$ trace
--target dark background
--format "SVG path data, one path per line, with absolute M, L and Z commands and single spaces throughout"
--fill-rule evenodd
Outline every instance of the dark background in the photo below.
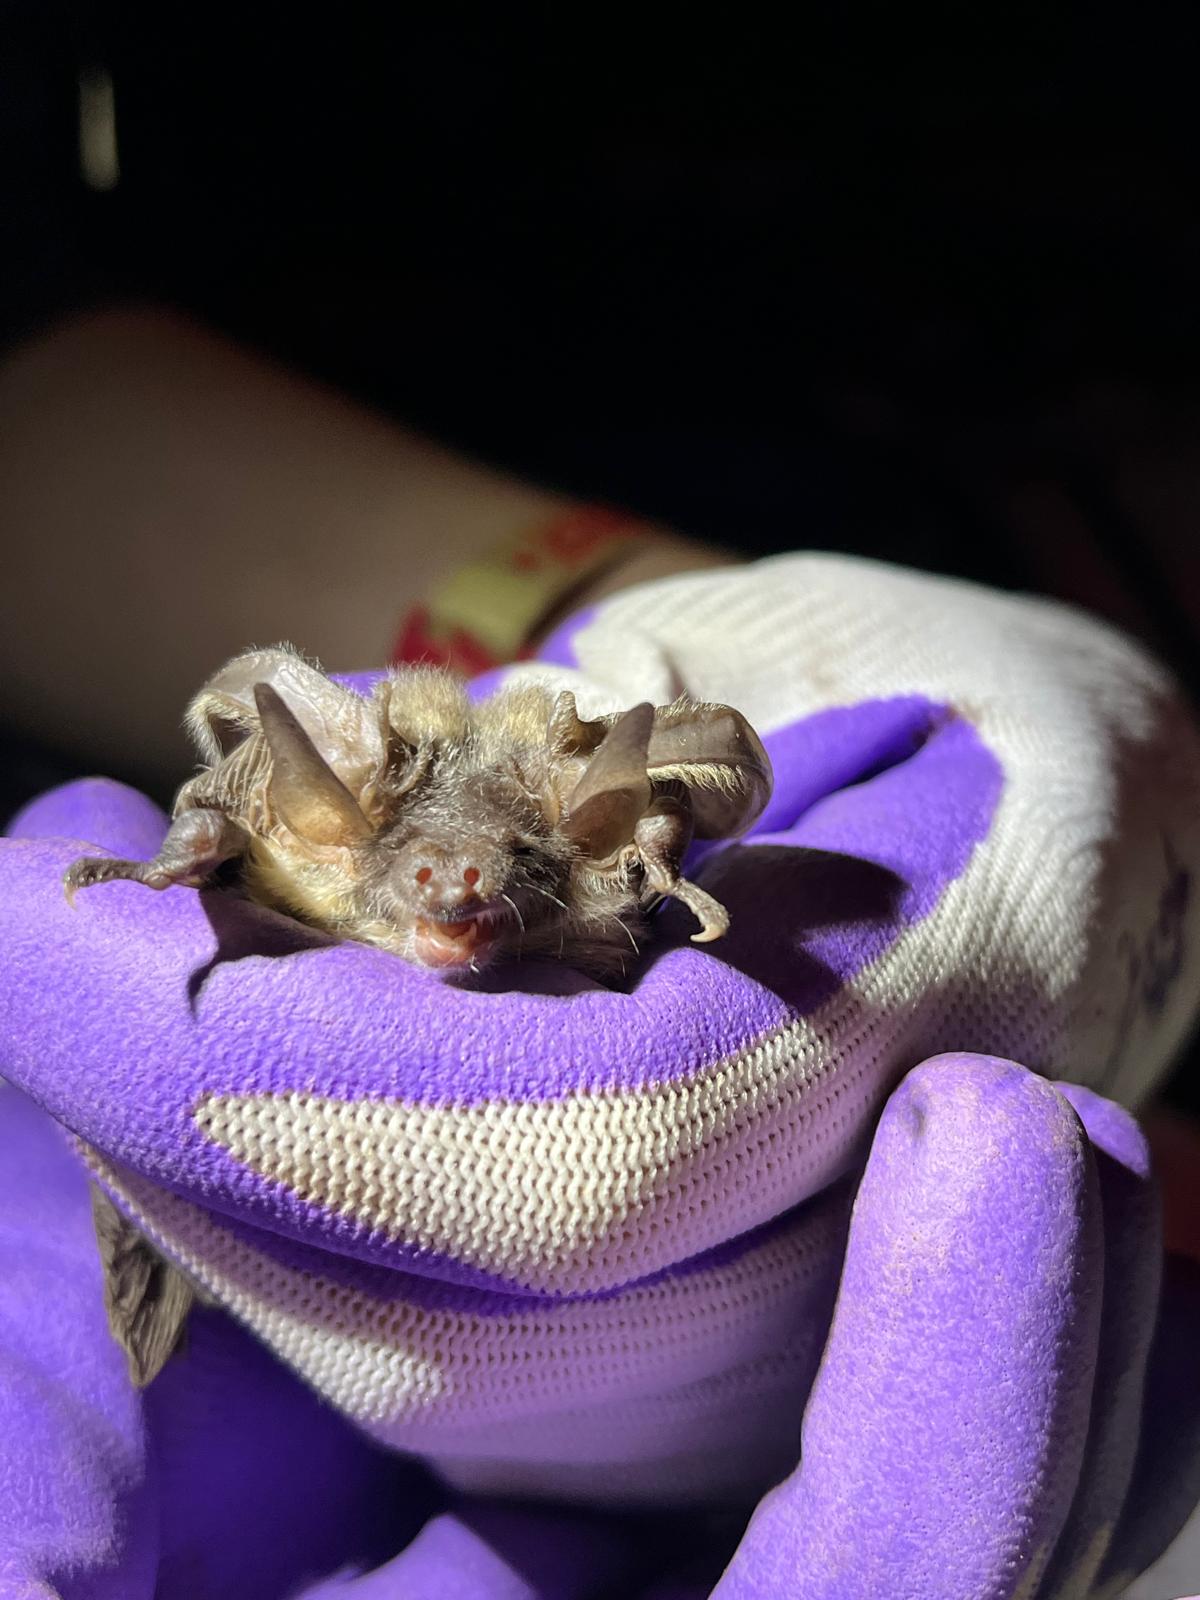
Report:
M 1 342 L 6 347 L 69 309 L 120 296 L 180 305 L 454 445 L 588 498 L 612 500 L 754 553 L 805 545 L 864 553 L 1077 599 L 1145 636 L 1199 689 L 1200 567 L 1195 526 L 1200 496 L 1200 175 L 1196 147 L 1197 7 L 1086 10 L 803 6 L 786 33 L 763 13 L 725 6 L 711 24 L 695 8 L 439 7 L 326 10 L 317 24 L 290 10 L 46 5 L 0 8 Z M 113 193 L 92 194 L 78 176 L 79 73 L 99 64 L 114 81 L 122 181 Z M 72 770 L 70 755 L 8 741 L 0 810 Z
M 1188 417 L 1200 347 L 1195 8 L 1023 19 L 1013 8 L 798 7 L 796 29 L 704 22 L 693 7 L 653 7 L 654 19 L 537 6 L 350 9 L 307 24 L 284 9 L 65 7 L 52 3 L 6 10 L 0 88 L 5 177 L 2 253 L 9 279 L 0 337 L 10 341 L 69 306 L 120 294 L 182 305 L 454 443 L 563 487 L 632 504 L 693 531 L 766 552 L 803 542 L 880 554 L 1030 587 L 1097 586 L 1096 574 L 1047 574 L 1036 528 L 1013 526 L 1012 487 L 1033 479 L 1060 484 L 1156 631 L 1180 654 L 1195 604 L 1170 573 L 1155 583 L 1154 530 L 1112 493 L 1113 453 Z M 113 194 L 89 194 L 77 175 L 78 74 L 96 62 L 115 80 L 122 180 Z

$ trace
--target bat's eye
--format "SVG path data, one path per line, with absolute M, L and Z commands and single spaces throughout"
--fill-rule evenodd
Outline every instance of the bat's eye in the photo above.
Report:
M 471 866 L 464 869 L 463 878 L 469 887 L 474 888 L 479 881 L 481 876 L 480 871 L 475 867 Z
M 432 870 L 429 866 L 423 866 L 416 872 L 415 876 L 418 883 L 423 885 L 430 881 L 433 875 Z

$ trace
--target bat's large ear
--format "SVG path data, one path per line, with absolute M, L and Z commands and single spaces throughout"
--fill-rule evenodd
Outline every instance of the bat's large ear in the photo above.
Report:
M 588 858 L 599 862 L 608 859 L 632 840 L 636 825 L 646 811 L 651 797 L 651 785 L 647 772 L 647 752 L 655 714 L 651 704 L 645 702 L 624 713 L 612 724 L 571 796 L 564 832 Z
M 651 776 L 657 781 L 677 779 L 688 787 L 697 838 L 729 838 L 742 832 L 758 817 L 770 797 L 773 779 L 770 760 L 757 734 L 743 715 L 727 705 L 702 703 L 684 698 L 657 710 L 649 743 L 648 764 Z
M 321 846 L 345 846 L 370 835 L 372 829 L 354 797 L 324 760 L 296 716 L 272 685 L 258 682 L 253 689 L 260 724 L 273 760 L 268 792 L 272 805 L 288 828 L 302 840 Z
M 552 709 L 548 726 L 548 741 L 554 754 L 561 756 L 591 753 L 596 750 L 611 725 L 610 720 L 600 719 L 589 721 L 579 717 L 574 692 L 565 689 L 557 695 Z

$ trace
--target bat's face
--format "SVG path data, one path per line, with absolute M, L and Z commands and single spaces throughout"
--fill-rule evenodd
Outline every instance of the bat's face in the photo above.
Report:
M 438 968 L 477 969 L 498 955 L 556 950 L 569 909 L 570 881 L 575 852 L 550 820 L 543 798 L 515 770 L 474 768 L 457 753 L 437 762 L 405 802 L 397 818 L 360 851 L 364 908 L 372 919 L 391 923 L 396 933 L 389 946 L 419 964 Z
M 272 763 L 265 794 L 270 825 L 253 838 L 245 876 L 252 894 L 338 934 L 381 946 L 419 965 L 450 970 L 478 970 L 501 955 L 558 957 L 601 973 L 620 972 L 637 941 L 631 925 L 639 922 L 642 869 L 632 833 L 650 794 L 644 756 L 653 708 L 644 705 L 635 716 L 640 744 L 632 781 L 622 740 L 609 732 L 589 755 L 558 748 L 549 728 L 546 701 L 520 700 L 515 715 L 509 702 L 448 718 L 427 717 L 416 736 L 389 723 L 383 764 L 354 790 L 320 754 L 295 715 L 271 686 L 259 683 L 254 693 Z
M 637 952 L 642 874 L 636 851 L 623 851 L 601 864 L 579 847 L 562 826 L 553 766 L 542 761 L 539 785 L 536 762 L 476 762 L 469 751 L 451 749 L 434 756 L 421 779 L 371 834 L 353 843 L 314 850 L 281 833 L 255 843 L 247 863 L 247 880 L 254 897 L 286 908 L 316 926 L 387 949 L 415 964 L 451 972 L 477 971 L 503 958 L 559 958 L 601 975 L 619 975 Z

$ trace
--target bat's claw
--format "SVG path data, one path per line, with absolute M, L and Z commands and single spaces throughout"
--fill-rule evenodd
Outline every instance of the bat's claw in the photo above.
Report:
M 171 880 L 154 868 L 154 864 L 106 857 L 82 857 L 73 862 L 63 874 L 64 895 L 69 905 L 74 906 L 76 892 L 99 883 L 123 879 L 144 883 L 153 888 L 166 888 Z
M 701 924 L 701 930 L 691 936 L 691 943 L 709 943 L 721 938 L 727 933 L 730 923 L 729 912 L 716 899 L 697 886 L 683 879 L 678 879 L 669 892 L 691 910 Z
M 65 897 L 69 905 L 74 907 L 76 894 L 79 889 L 88 887 L 99 879 L 95 869 L 104 864 L 100 858 L 79 858 L 66 869 L 62 879 Z

